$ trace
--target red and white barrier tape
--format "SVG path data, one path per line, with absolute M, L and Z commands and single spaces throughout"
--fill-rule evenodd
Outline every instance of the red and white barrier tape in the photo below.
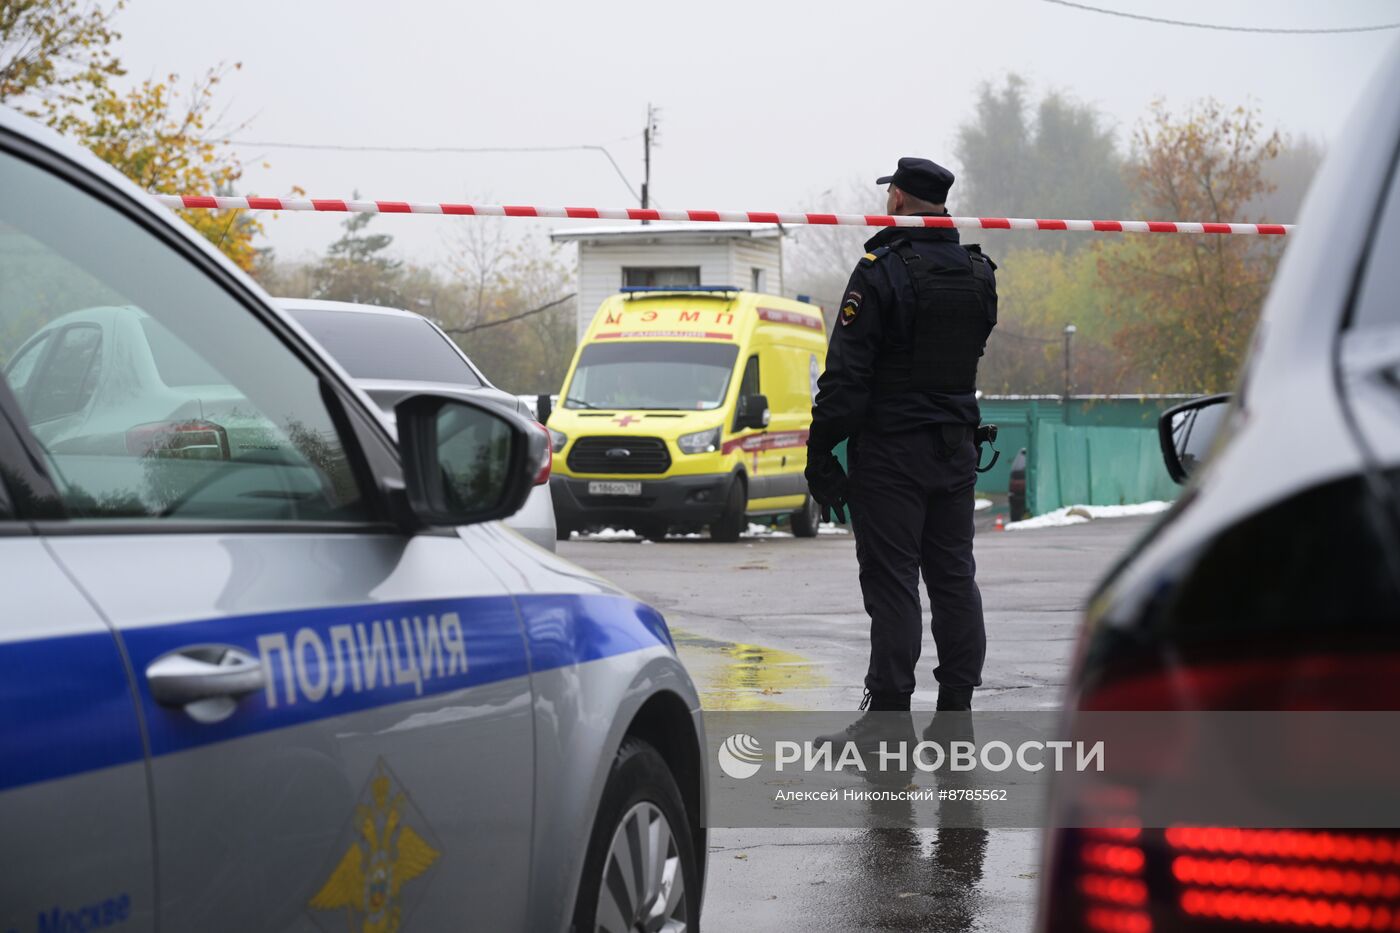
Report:
M 176 208 L 221 210 L 234 209 L 292 211 L 421 214 L 614 220 L 644 220 L 674 222 L 706 222 L 877 227 L 914 227 L 1089 232 L 1279 235 L 1291 234 L 1295 225 L 1283 224 L 1158 221 L 1083 220 L 785 212 L 517 206 L 457 203 L 256 197 L 191 196 L 155 195 L 162 204 Z

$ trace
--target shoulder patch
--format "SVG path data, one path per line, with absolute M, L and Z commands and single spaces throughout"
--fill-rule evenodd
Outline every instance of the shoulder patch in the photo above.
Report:
M 859 312 L 863 296 L 859 291 L 851 290 L 846 295 L 840 308 L 839 320 L 843 326 L 847 326 L 855 320 Z
M 890 246 L 881 246 L 872 251 L 866 253 L 857 264 L 862 267 L 867 267 L 871 266 L 890 251 Z

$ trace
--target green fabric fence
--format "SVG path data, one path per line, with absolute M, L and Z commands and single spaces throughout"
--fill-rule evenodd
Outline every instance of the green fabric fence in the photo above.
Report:
M 1191 396 L 1179 395 L 1138 396 L 1074 396 L 1066 405 L 1061 397 L 982 397 L 980 404 L 983 424 L 998 424 L 1000 457 L 994 468 L 978 477 L 977 490 L 984 494 L 1005 494 L 1008 490 L 1012 464 L 1020 448 L 1027 448 L 1027 505 L 1032 514 L 1042 514 L 1068 504 L 1113 505 L 1174 498 L 1178 489 L 1164 472 L 1155 428 L 1161 412 Z M 845 443 L 835 451 L 845 466 Z M 991 450 L 984 450 L 984 463 L 991 458 Z
M 1032 514 L 1043 514 L 1068 505 L 1113 505 L 1175 499 L 1178 488 L 1169 477 L 1163 464 L 1156 429 L 1067 425 L 1041 421 L 1036 428 L 1028 455 L 1027 506 Z

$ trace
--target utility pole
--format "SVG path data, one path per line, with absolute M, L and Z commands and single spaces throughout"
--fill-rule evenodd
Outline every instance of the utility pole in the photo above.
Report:
M 1072 387 L 1071 374 L 1071 339 L 1078 329 L 1073 323 L 1069 323 L 1064 328 L 1065 347 L 1064 352 L 1064 379 L 1063 412 L 1064 423 L 1068 424 L 1070 420 L 1070 399 Z
M 651 151 L 653 145 L 657 143 L 657 133 L 659 118 L 659 111 L 649 102 L 647 106 L 646 125 L 643 132 L 644 148 L 644 179 L 641 189 L 641 206 L 644 210 L 650 207 L 650 185 Z M 643 219 L 642 224 L 649 223 Z

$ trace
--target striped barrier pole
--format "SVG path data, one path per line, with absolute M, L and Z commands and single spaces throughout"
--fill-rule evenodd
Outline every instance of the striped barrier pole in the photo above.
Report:
M 154 195 L 163 205 L 174 208 L 214 210 L 242 209 L 246 210 L 439 215 L 712 223 L 742 223 L 876 227 L 906 227 L 1083 232 L 1272 235 L 1289 235 L 1295 228 L 1290 224 L 1164 221 L 1048 219 L 751 211 L 680 210 L 625 208 L 555 207 L 458 203 L 300 198 Z

